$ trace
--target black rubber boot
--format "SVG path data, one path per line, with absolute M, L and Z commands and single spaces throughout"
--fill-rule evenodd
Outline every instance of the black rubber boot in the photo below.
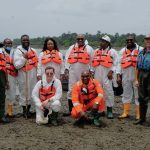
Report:
M 84 128 L 85 123 L 85 119 L 86 118 L 83 117 L 79 118 L 79 119 L 75 121 L 73 125 L 81 128 Z
M 10 120 L 5 116 L 3 116 L 0 120 L 1 123 L 5 124 L 10 123 Z
M 30 111 L 31 105 L 26 106 L 28 107 L 24 106 L 22 106 L 23 110 L 23 117 L 27 119 L 27 118 L 31 118 L 31 114 Z
M 58 119 L 57 121 L 58 116 L 58 112 L 56 112 L 52 111 L 52 113 L 49 118 L 49 122 L 54 126 L 58 126 Z
M 139 120 L 133 124 L 137 125 L 141 125 L 148 126 L 150 125 L 146 122 L 146 115 L 148 107 L 148 105 L 146 104 L 140 104 L 140 120 Z
M 66 117 L 71 115 L 71 112 L 73 107 L 72 100 L 70 99 L 68 99 L 69 112 L 65 113 L 63 113 L 63 116 Z

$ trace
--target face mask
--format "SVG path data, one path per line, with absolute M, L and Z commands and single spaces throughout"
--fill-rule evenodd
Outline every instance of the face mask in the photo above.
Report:
M 11 47 L 6 47 L 5 49 L 8 51 L 12 50 L 11 49 Z

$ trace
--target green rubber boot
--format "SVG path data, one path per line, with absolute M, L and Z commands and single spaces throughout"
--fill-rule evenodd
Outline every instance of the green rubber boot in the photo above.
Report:
M 113 119 L 112 107 L 107 107 L 107 118 L 109 119 Z

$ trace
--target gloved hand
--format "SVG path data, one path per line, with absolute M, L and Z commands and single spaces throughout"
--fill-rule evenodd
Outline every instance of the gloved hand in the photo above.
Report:
M 46 100 L 42 102 L 42 106 L 46 107 L 48 104 L 49 100 Z

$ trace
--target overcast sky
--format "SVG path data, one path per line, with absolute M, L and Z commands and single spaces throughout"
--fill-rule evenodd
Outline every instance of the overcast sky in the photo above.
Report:
M 30 37 L 47 36 L 56 36 L 60 35 L 65 32 L 69 32 L 86 33 L 96 34 L 98 30 L 108 33 L 113 34 L 117 32 L 121 34 L 124 33 L 130 33 L 145 34 L 150 33 L 150 0 L 0 0 L 0 41 L 7 37 L 14 38 L 19 38 L 23 34 L 29 34 Z

